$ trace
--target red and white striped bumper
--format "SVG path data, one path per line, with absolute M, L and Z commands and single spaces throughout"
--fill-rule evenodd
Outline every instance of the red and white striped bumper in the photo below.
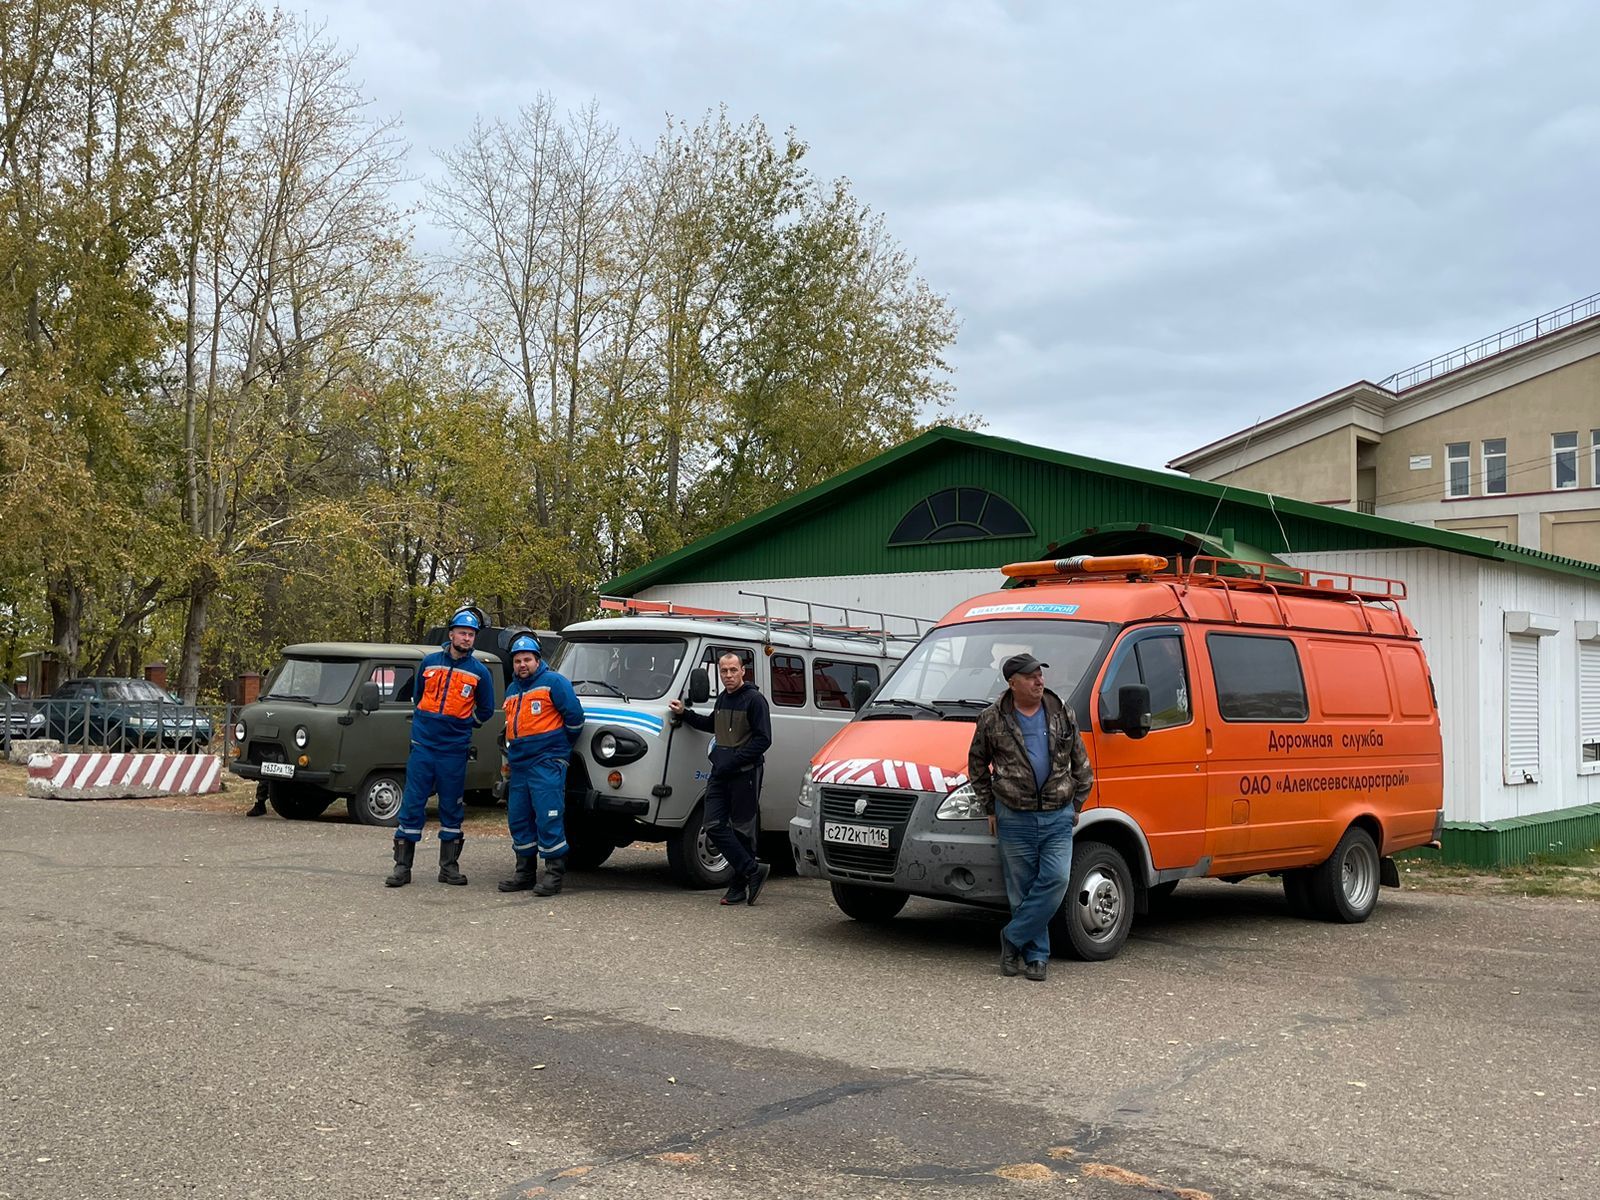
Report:
M 34 755 L 29 759 L 27 793 L 32 797 L 73 800 L 88 799 L 139 798 L 178 794 L 200 794 L 221 791 L 222 759 L 211 754 L 64 753 Z

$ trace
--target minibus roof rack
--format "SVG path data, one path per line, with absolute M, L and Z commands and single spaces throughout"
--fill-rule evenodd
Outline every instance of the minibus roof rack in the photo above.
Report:
M 721 622 L 743 626 L 761 632 L 769 643 L 774 630 L 805 637 L 808 648 L 815 648 L 815 638 L 822 637 L 850 641 L 875 641 L 886 654 L 892 642 L 916 642 L 926 628 L 937 623 L 933 619 L 862 609 L 741 590 L 738 594 L 763 601 L 761 611 L 742 612 L 690 606 L 671 601 L 650 601 L 630 597 L 600 596 L 600 608 L 627 616 L 646 615 Z M 794 605 L 805 610 L 804 617 L 789 617 L 773 614 L 770 609 L 773 602 Z M 843 620 L 836 622 L 816 619 L 816 608 L 839 613 Z M 912 632 L 890 630 L 890 621 L 910 622 Z M 876 625 L 854 623 L 853 618 L 876 619 Z

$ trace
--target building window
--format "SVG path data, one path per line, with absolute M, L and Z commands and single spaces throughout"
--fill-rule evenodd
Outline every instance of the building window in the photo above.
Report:
M 1446 444 L 1446 498 L 1464 497 L 1470 495 L 1470 442 Z
M 1578 720 L 1580 745 L 1579 772 L 1583 774 L 1600 773 L 1600 631 L 1596 631 L 1592 636 L 1578 640 Z M 1590 630 L 1595 630 L 1595 623 L 1589 623 Z
M 887 543 L 892 547 L 951 541 L 1027 537 L 1034 533 L 1031 525 L 1015 506 L 998 495 L 981 489 L 964 487 L 944 489 L 918 501 L 900 520 Z
M 1539 637 L 1509 632 L 1506 637 L 1505 754 L 1505 781 L 1509 784 L 1538 783 L 1540 776 L 1540 734 Z
M 1487 439 L 1482 442 L 1484 495 L 1504 495 L 1507 490 L 1507 441 L 1503 438 Z
M 1553 488 L 1558 489 L 1576 488 L 1578 484 L 1578 433 L 1574 431 L 1554 434 L 1552 438 L 1552 458 Z
M 1591 434 L 1591 486 L 1600 488 L 1600 429 L 1592 429 Z

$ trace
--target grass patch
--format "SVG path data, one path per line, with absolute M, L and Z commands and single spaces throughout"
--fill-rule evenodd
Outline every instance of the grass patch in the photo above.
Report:
M 1584 899 L 1600 898 L 1600 846 L 1570 847 L 1555 845 L 1546 853 L 1533 856 L 1524 863 L 1494 869 L 1411 858 L 1398 861 L 1402 884 L 1407 889 L 1450 892 L 1475 892 Z

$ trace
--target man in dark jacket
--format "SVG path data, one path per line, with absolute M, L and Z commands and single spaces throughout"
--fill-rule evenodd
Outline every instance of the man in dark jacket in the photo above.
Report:
M 748 831 L 756 827 L 765 751 L 772 745 L 769 704 L 753 684 L 746 681 L 742 659 L 732 652 L 721 655 L 717 665 L 723 690 L 718 696 L 712 714 L 707 716 L 686 708 L 680 699 L 669 702 L 671 713 L 698 730 L 715 735 L 709 754 L 711 767 L 705 802 L 704 827 L 708 837 L 732 865 L 735 878 L 720 903 L 754 905 L 772 869 L 755 858 L 755 840 Z
M 997 836 L 1012 919 L 1002 931 L 1001 972 L 1011 977 L 1022 971 L 1029 980 L 1044 981 L 1050 952 L 1048 923 L 1060 907 L 1070 879 L 1074 826 L 1093 783 L 1093 772 L 1072 711 L 1042 682 L 1044 665 L 1029 653 L 1008 657 L 1001 670 L 1009 688 L 979 716 L 969 754 L 968 777 L 981 806 L 989 813 L 990 831 Z

